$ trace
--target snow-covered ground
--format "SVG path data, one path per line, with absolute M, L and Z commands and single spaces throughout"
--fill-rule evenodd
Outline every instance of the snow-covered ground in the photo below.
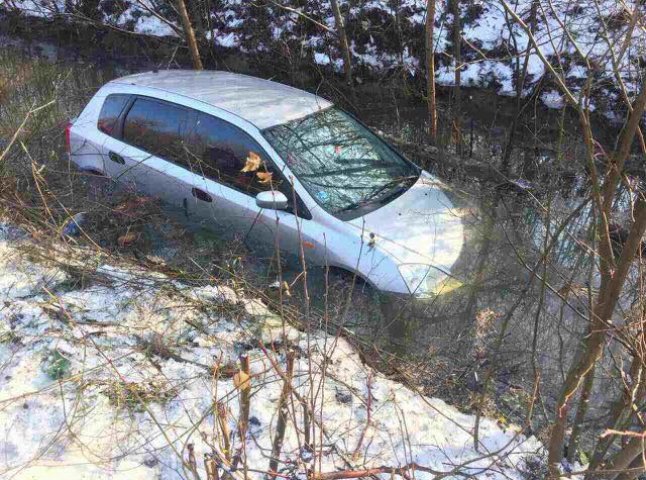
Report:
M 244 443 L 250 475 L 260 478 L 267 469 L 277 420 L 278 402 L 283 382 L 275 367 L 285 368 L 285 351 L 280 347 L 283 323 L 259 301 L 248 299 L 228 288 L 217 286 L 190 287 L 168 277 L 130 265 L 112 263 L 96 252 L 54 241 L 46 249 L 24 233 L 0 223 L 0 477 L 16 479 L 165 479 L 196 478 L 187 468 L 189 444 L 193 444 L 200 478 L 206 479 L 202 455 L 223 450 L 222 434 L 213 413 L 216 401 L 224 405 L 234 453 L 243 445 L 235 433 L 239 409 L 239 391 L 230 371 L 242 353 L 249 355 L 251 366 L 250 428 Z M 462 413 L 438 399 L 426 398 L 363 365 L 359 356 L 345 340 L 316 331 L 308 335 L 287 326 L 284 333 L 298 354 L 294 371 L 293 390 L 314 409 L 316 456 L 303 448 L 302 409 L 293 395 L 288 407 L 289 412 L 281 467 L 290 478 L 304 478 L 308 469 L 318 469 L 319 456 L 323 473 L 340 469 L 406 465 L 410 462 L 447 472 L 459 466 L 461 472 L 494 479 L 520 478 L 525 459 L 542 453 L 538 440 L 520 435 L 514 427 L 501 428 L 494 420 L 481 421 L 479 453 L 473 448 L 474 417 Z M 432 474 L 416 471 L 416 478 L 431 478 Z
M 634 93 L 640 82 L 639 59 L 643 57 L 646 37 L 640 25 L 635 28 L 629 43 L 624 41 L 636 1 L 596 0 L 519 0 L 505 2 L 524 21 L 530 24 L 532 3 L 536 5 L 537 19 L 534 35 L 545 57 L 554 63 L 573 91 L 578 94 L 588 78 L 592 78 L 593 106 L 612 118 L 622 98 L 619 76 L 628 94 Z M 335 36 L 311 21 L 312 17 L 330 30 L 334 30 L 334 20 L 328 0 L 311 0 L 305 8 L 287 9 L 278 4 L 259 7 L 253 2 L 225 0 L 222 8 L 204 20 L 206 36 L 219 46 L 247 52 L 282 52 L 286 44 L 301 47 L 293 49 L 323 67 L 342 71 L 342 59 Z M 372 0 L 353 3 L 346 20 L 354 66 L 379 74 L 401 67 L 413 75 L 424 76 L 424 28 L 427 0 Z M 506 10 L 501 0 L 475 0 L 461 3 L 463 49 L 461 85 L 493 89 L 502 95 L 516 95 L 517 67 L 523 68 L 527 52 L 528 36 Z M 171 21 L 161 2 L 153 0 L 134 0 L 118 8 L 111 2 L 100 3 L 100 10 L 96 14 L 104 23 L 133 32 L 161 36 L 177 36 L 181 29 Z M 447 2 L 437 0 L 434 49 L 439 60 L 435 79 L 442 85 L 454 85 L 456 65 L 452 58 L 452 15 L 447 10 Z M 8 0 L 8 5 L 31 15 L 46 17 L 58 16 L 74 18 L 84 15 L 81 0 Z M 546 70 L 536 51 L 532 49 L 527 59 L 528 72 L 525 94 L 545 75 Z M 541 98 L 549 108 L 560 108 L 565 104 L 559 92 L 550 87 Z M 340 0 L 342 8 L 346 12 L 346 1 Z M 618 78 L 614 73 L 615 66 L 620 73 Z

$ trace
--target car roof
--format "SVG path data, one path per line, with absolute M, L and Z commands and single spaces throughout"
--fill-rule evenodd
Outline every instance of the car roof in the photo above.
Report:
M 136 85 L 181 95 L 223 109 L 248 121 L 261 129 L 285 123 L 331 107 L 332 103 L 316 95 L 279 83 L 250 76 L 222 71 L 162 70 L 131 75 L 114 80 L 109 83 Z

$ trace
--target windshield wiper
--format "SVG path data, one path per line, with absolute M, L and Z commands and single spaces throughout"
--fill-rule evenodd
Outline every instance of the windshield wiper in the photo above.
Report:
M 398 188 L 394 189 L 386 195 L 379 199 L 380 204 L 384 205 L 394 198 L 395 198 L 408 189 L 416 182 L 418 177 L 410 176 L 411 177 L 406 177 L 402 179 L 402 181 L 398 184 Z
M 417 180 L 418 177 L 413 176 L 409 176 L 391 180 L 375 190 L 358 202 L 352 203 L 336 211 L 336 213 L 339 213 L 357 209 L 370 204 L 376 197 L 394 184 L 400 188 L 396 188 L 386 196 L 379 200 L 379 203 L 385 203 L 389 200 L 398 195 L 404 190 L 408 188 L 408 183 L 412 180 Z M 402 183 L 406 181 L 407 185 L 403 187 Z

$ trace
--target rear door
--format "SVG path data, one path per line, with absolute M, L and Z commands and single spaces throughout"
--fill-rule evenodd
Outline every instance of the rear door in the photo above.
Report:
M 124 112 L 117 138 L 108 138 L 103 146 L 105 163 L 112 178 L 133 186 L 140 192 L 163 200 L 176 210 L 186 210 L 188 198 L 191 194 L 192 178 L 180 165 L 185 159 L 184 137 L 191 117 L 190 110 L 178 105 L 148 97 L 133 96 Z
M 108 123 L 108 116 L 116 121 L 127 99 L 122 94 L 122 101 L 115 104 L 115 99 L 110 98 L 109 107 L 107 108 L 108 102 L 105 95 L 100 92 L 93 97 L 80 114 L 72 123 L 69 133 L 69 139 L 70 159 L 78 166 L 81 171 L 90 171 L 100 173 L 106 172 L 103 162 L 102 146 L 105 139 L 105 128 L 101 128 L 101 122 Z

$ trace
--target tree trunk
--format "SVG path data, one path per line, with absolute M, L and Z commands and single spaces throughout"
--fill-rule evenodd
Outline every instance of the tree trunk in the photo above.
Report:
M 631 480 L 635 479 L 643 473 L 646 469 L 644 463 L 644 458 L 640 453 L 633 461 L 630 465 L 628 469 L 616 477 L 616 480 Z
M 626 279 L 628 271 L 636 255 L 646 228 L 646 204 L 642 195 L 638 200 L 628 238 L 617 262 L 614 257 L 608 226 L 612 213 L 612 205 L 625 161 L 629 154 L 643 114 L 646 97 L 645 84 L 642 85 L 617 142 L 617 147 L 609 159 L 603 183 L 599 181 L 596 165 L 595 146 L 588 110 L 580 105 L 579 100 L 566 85 L 564 79 L 544 55 L 530 29 L 505 0 L 501 0 L 502 6 L 522 28 L 535 48 L 537 54 L 573 109 L 577 111 L 581 125 L 581 132 L 586 148 L 586 157 L 592 182 L 592 196 L 598 218 L 597 236 L 599 241 L 597 253 L 600 282 L 599 294 L 590 313 L 590 334 L 582 340 L 582 346 L 572 363 L 564 380 L 555 407 L 555 417 L 547 444 L 549 477 L 555 479 L 561 476 L 560 468 L 569 407 L 573 398 L 585 377 L 603 353 L 606 339 L 606 329 L 611 326 L 611 320 Z
M 559 467 L 563 454 L 564 437 L 567 426 L 567 415 L 571 400 L 586 375 L 590 373 L 595 363 L 602 355 L 605 342 L 607 325 L 611 318 L 626 278 L 629 268 L 633 261 L 640 245 L 642 237 L 646 231 L 646 202 L 641 198 L 635 210 L 635 218 L 615 271 L 611 274 L 602 274 L 601 286 L 599 296 L 591 314 L 591 331 L 582 350 L 573 363 L 563 384 L 555 410 L 556 414 L 548 445 L 548 464 L 550 471 L 550 478 L 558 478 L 560 474 Z M 606 211 L 599 214 L 609 216 L 610 212 Z
M 434 24 L 436 0 L 427 0 L 426 33 L 426 66 L 427 88 L 428 115 L 429 127 L 429 133 L 431 141 L 435 143 L 437 139 L 437 116 L 436 99 L 435 76 L 434 47 L 434 42 L 433 38 L 434 32 Z
M 631 407 L 633 398 L 642 398 L 646 392 L 646 383 L 642 377 L 642 360 L 639 356 L 635 356 L 632 361 L 629 373 L 631 379 L 638 379 L 635 388 L 635 392 L 623 391 L 613 403 L 610 409 L 610 417 L 605 426 L 605 430 L 611 429 L 618 430 L 622 430 L 628 427 L 634 412 Z M 615 436 L 607 436 L 598 440 L 588 468 L 590 472 L 596 470 L 603 461 L 607 453 L 615 440 Z M 586 480 L 590 480 L 595 476 L 591 474 L 585 476 Z
M 604 209 L 610 208 L 614 197 L 614 193 L 620 178 L 623 167 L 632 147 L 635 134 L 639 126 L 646 104 L 646 86 L 642 85 L 640 92 L 633 104 L 633 110 L 629 116 L 623 128 L 619 138 L 617 150 L 613 154 L 610 160 L 608 168 L 608 177 L 604 185 L 603 194 L 603 205 Z
M 616 192 L 617 179 L 628 155 L 646 105 L 646 85 L 642 85 L 640 91 L 617 142 L 617 148 L 611 157 L 610 170 L 603 185 L 603 198 L 596 201 L 599 212 L 599 224 L 597 233 L 599 237 L 599 271 L 601 279 L 599 294 L 590 318 L 590 334 L 587 338 L 581 352 L 577 355 L 564 381 L 555 410 L 556 414 L 548 445 L 548 465 L 551 478 L 557 478 L 560 473 L 558 467 L 562 457 L 565 433 L 567 426 L 567 415 L 570 402 L 584 377 L 591 369 L 602 354 L 606 337 L 605 330 L 611 318 L 626 278 L 628 270 L 634 259 L 646 228 L 646 202 L 640 198 L 635 209 L 634 221 L 616 267 L 608 229 L 611 212 L 612 200 Z M 589 120 L 584 111 L 579 113 L 589 162 L 594 154 L 594 148 Z M 593 196 L 598 192 L 598 185 L 594 184 Z
M 204 38 L 206 26 L 204 21 L 208 19 L 208 15 L 205 0 L 184 0 L 188 14 L 188 18 L 190 19 L 192 27 L 197 40 Z
M 397 5 L 394 13 L 395 25 L 399 47 L 398 49 L 399 51 L 400 68 L 402 77 L 402 84 L 405 89 L 407 82 L 407 71 L 404 64 L 404 51 L 405 47 L 401 27 L 401 18 L 400 13 L 402 9 L 402 1 L 398 0 L 398 4 Z
M 338 0 L 331 0 L 330 4 L 332 9 L 335 20 L 335 25 L 343 57 L 343 65 L 346 83 L 351 86 L 353 82 L 352 79 L 352 75 L 351 56 L 343 19 L 339 5 Z
M 275 433 L 272 444 L 272 451 L 269 466 L 269 476 L 277 479 L 279 460 L 284 440 L 288 418 L 288 402 L 291 390 L 295 356 L 293 351 L 288 351 L 286 358 L 286 364 L 285 377 L 278 405 L 278 415 Z
M 455 83 L 453 92 L 454 102 L 454 127 L 456 147 L 456 153 L 460 156 L 462 149 L 461 120 L 461 29 L 460 6 L 460 0 L 451 0 L 451 9 L 453 17 L 453 43 L 454 69 L 454 81 Z
M 567 458 L 570 463 L 574 462 L 576 456 L 576 452 L 578 448 L 578 437 L 581 431 L 582 425 L 586 415 L 590 396 L 594 382 L 594 366 L 591 371 L 586 375 L 580 396 L 579 403 L 573 424 L 572 431 L 568 445 L 568 454 Z
M 194 70 L 203 70 L 203 67 L 194 31 L 190 21 L 186 5 L 184 0 L 176 0 L 178 12 L 182 22 L 186 42 L 188 46 L 192 61 Z
M 632 462 L 641 461 L 644 454 L 645 441 L 644 438 L 638 437 L 633 437 L 611 460 L 604 469 L 604 473 L 600 473 L 594 478 L 613 480 L 619 477 L 635 463 Z
M 530 54 L 533 47 L 528 41 L 522 70 L 517 71 L 518 78 L 516 88 L 516 110 L 515 117 L 510 127 L 506 146 L 503 155 L 501 169 L 506 175 L 509 167 L 509 163 L 513 149 L 514 139 L 523 110 L 528 103 L 524 105 L 522 94 L 524 89 L 529 63 Z M 532 34 L 536 31 L 537 23 L 538 0 L 533 0 L 530 9 L 530 30 Z M 532 96 L 530 95 L 526 102 L 532 101 Z M 514 35 L 510 25 L 510 35 Z

